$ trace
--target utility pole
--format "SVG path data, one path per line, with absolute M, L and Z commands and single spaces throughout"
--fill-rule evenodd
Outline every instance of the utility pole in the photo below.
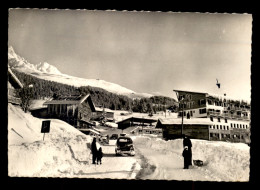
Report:
M 182 99 L 182 105 L 181 103 L 182 107 L 182 119 L 181 132 L 181 136 L 183 136 L 183 125 L 184 111 L 184 104 Z

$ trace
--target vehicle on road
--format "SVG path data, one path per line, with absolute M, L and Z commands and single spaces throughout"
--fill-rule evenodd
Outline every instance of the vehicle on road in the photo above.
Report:
M 120 136 L 117 140 L 116 142 L 116 146 L 115 151 L 116 155 L 123 155 L 127 154 L 133 156 L 135 155 L 135 149 L 133 144 L 133 140 L 129 137 L 125 136 Z
M 110 138 L 111 140 L 115 140 L 118 139 L 118 134 L 112 134 Z

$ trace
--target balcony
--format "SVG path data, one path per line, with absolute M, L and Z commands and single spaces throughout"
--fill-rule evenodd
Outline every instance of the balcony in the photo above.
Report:
M 207 116 L 220 117 L 231 119 L 245 120 L 249 120 L 251 119 L 247 116 L 235 115 L 236 114 L 224 113 L 216 112 L 212 111 L 208 111 L 207 114 Z

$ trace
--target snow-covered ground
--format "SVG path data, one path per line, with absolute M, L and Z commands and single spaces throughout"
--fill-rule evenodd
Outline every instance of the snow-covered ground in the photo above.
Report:
M 29 113 L 24 113 L 19 107 L 8 104 L 8 175 L 22 177 L 66 177 L 95 178 L 128 179 L 178 180 L 209 181 L 249 181 L 250 148 L 245 144 L 198 140 L 192 139 L 193 149 L 193 159 L 201 159 L 204 163 L 203 167 L 193 166 L 188 170 L 183 170 L 182 145 L 182 139 L 165 141 L 155 136 L 132 136 L 136 150 L 135 157 L 115 156 L 115 140 L 111 140 L 108 146 L 102 145 L 104 156 L 102 160 L 102 165 L 95 165 L 91 164 L 91 156 L 89 147 L 92 140 L 91 136 L 85 135 L 65 122 L 55 119 L 51 119 L 51 124 L 50 133 L 47 133 L 43 142 L 43 134 L 40 133 L 42 120 L 34 117 Z M 107 130 L 115 131 L 117 129 L 108 127 Z
M 171 140 L 167 141 L 158 138 L 142 137 L 136 137 L 134 140 L 135 144 L 138 149 L 146 158 L 151 165 L 155 166 L 155 171 L 151 174 L 142 178 L 147 179 L 182 180 L 205 181 L 248 181 L 249 179 L 250 150 L 248 145 L 241 143 L 232 143 L 213 141 L 198 140 L 192 139 L 192 146 L 193 160 L 201 159 L 204 163 L 203 167 L 191 166 L 189 170 L 184 170 L 183 167 L 184 167 L 182 153 L 183 148 L 182 139 Z
M 92 137 L 85 135 L 65 122 L 55 119 L 51 119 L 50 133 L 46 133 L 44 140 L 41 132 L 41 125 L 42 119 L 35 118 L 29 113 L 25 113 L 18 107 L 8 104 L 8 175 L 12 177 L 16 176 L 21 177 L 73 177 L 96 178 L 119 178 L 123 179 L 134 178 L 138 170 L 138 164 L 136 159 L 132 157 L 115 157 L 113 141 L 111 141 L 112 145 L 110 146 L 103 147 L 104 156 L 102 165 L 91 165 L 91 153 L 89 147 L 92 141 Z

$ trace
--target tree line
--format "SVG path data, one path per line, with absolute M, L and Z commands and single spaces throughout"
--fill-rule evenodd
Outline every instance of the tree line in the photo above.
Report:
M 129 98 L 128 96 L 120 95 L 113 93 L 109 92 L 104 89 L 96 87 L 86 86 L 77 87 L 69 85 L 37 78 L 28 74 L 14 70 L 13 71 L 17 77 L 24 85 L 24 89 L 17 92 L 20 97 L 25 95 L 32 99 L 36 99 L 53 98 L 59 96 L 79 95 L 83 95 L 90 94 L 91 98 L 93 102 L 96 106 L 100 106 L 114 110 L 125 110 L 134 112 L 149 113 L 155 113 L 158 111 L 164 111 L 167 109 L 171 109 L 172 111 L 176 111 L 178 105 L 175 99 L 167 97 L 161 96 L 153 96 L 149 98 Z

